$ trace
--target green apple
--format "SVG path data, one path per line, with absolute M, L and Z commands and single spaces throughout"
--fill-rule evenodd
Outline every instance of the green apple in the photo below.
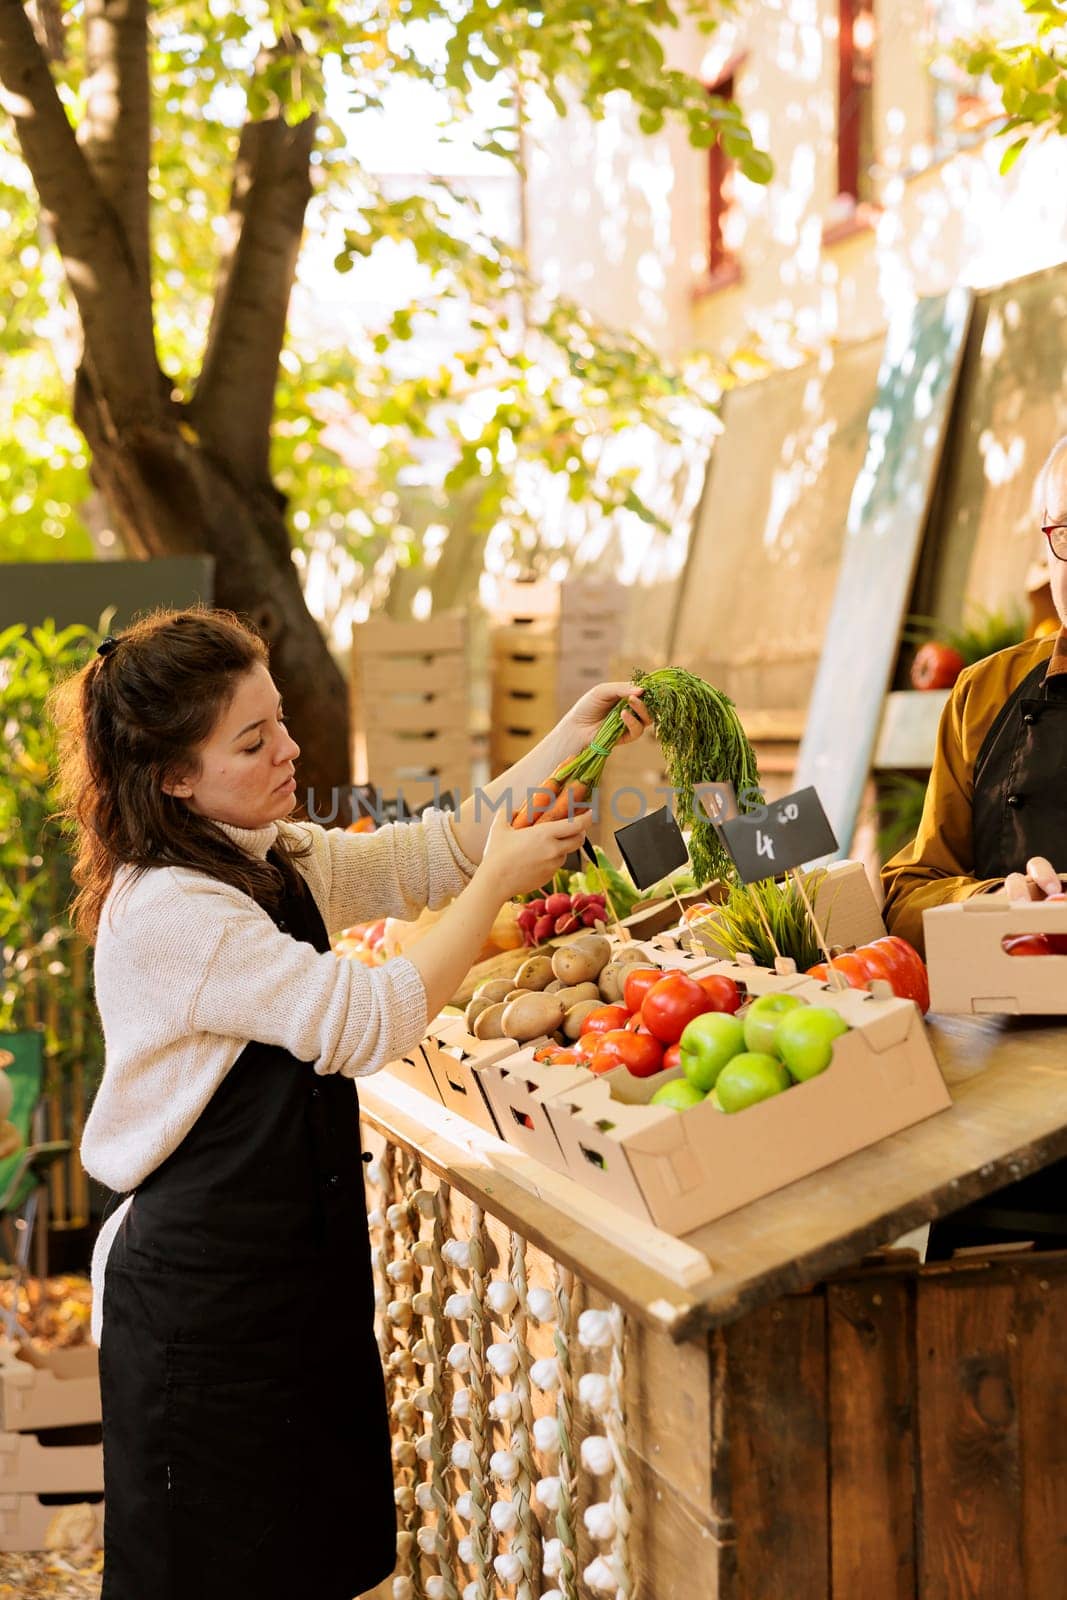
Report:
M 727 1062 L 745 1048 L 744 1025 L 735 1015 L 723 1012 L 706 1012 L 692 1019 L 684 1029 L 679 1042 L 681 1063 L 686 1079 L 704 1094 L 713 1089 L 720 1072 Z
M 789 1012 L 778 1022 L 775 1038 L 776 1051 L 796 1081 L 805 1081 L 825 1071 L 832 1059 L 834 1039 L 849 1030 L 848 1025 L 836 1011 L 826 1007 L 807 1006 Z
M 773 1054 L 775 1050 L 775 1036 L 778 1023 L 783 1014 L 805 1004 L 801 997 L 786 992 L 758 996 L 748 1008 L 744 1021 L 744 1034 L 745 1046 L 748 1051 L 763 1054 Z
M 658 1088 L 652 1096 L 650 1104 L 665 1105 L 679 1111 L 703 1102 L 705 1095 L 687 1080 L 683 1078 L 670 1081 Z
M 737 1055 L 721 1070 L 716 1085 L 716 1092 L 722 1111 L 729 1113 L 737 1112 L 779 1093 L 790 1086 L 790 1077 L 782 1063 L 768 1053 L 749 1052 Z

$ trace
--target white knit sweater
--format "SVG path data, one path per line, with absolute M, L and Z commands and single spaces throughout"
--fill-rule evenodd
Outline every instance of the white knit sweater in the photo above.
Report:
M 235 888 L 188 868 L 153 868 L 131 882 L 131 869 L 121 869 L 103 907 L 94 960 L 96 998 L 105 1037 L 105 1070 L 81 1139 L 81 1160 L 88 1173 L 117 1192 L 135 1188 L 180 1144 L 249 1040 L 278 1045 L 322 1074 L 367 1075 L 410 1049 L 426 1031 L 426 997 L 419 971 L 408 959 L 398 957 L 375 969 L 316 950 L 279 930 L 264 909 Z M 295 863 L 313 895 L 331 938 L 350 923 L 388 916 L 412 918 L 460 893 L 476 867 L 458 846 L 447 811 L 429 811 L 417 822 L 388 825 L 366 835 L 300 822 L 249 830 L 218 824 L 243 850 L 264 859 L 281 829 L 311 839 L 312 852 Z M 128 1198 L 107 1218 L 94 1247 L 92 1337 L 101 1340 L 105 1264 L 112 1241 L 131 1202 Z

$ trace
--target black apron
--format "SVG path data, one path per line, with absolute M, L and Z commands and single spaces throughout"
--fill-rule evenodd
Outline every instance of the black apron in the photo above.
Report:
M 975 765 L 973 809 L 973 872 L 978 879 L 1000 878 L 1024 869 L 1030 857 L 1045 856 L 1057 870 L 1067 871 L 1067 675 L 1046 678 L 1047 661 L 1034 668 L 1005 703 L 984 740 Z M 932 1229 L 930 1259 L 942 1258 L 961 1245 L 1031 1237 L 1041 1246 L 1067 1247 L 1067 1161 L 1061 1160 L 964 1208 Z
M 351 1600 L 393 1572 L 396 1525 L 384 1385 L 373 1329 L 373 1295 L 355 1084 L 335 1074 L 322 1076 L 281 1048 L 250 1041 L 180 1146 L 138 1188 L 109 1253 L 104 1280 L 101 1352 L 105 1491 L 105 1567 L 101 1600 Z M 329 938 L 312 896 L 302 881 L 273 916 L 281 930 L 325 953 Z

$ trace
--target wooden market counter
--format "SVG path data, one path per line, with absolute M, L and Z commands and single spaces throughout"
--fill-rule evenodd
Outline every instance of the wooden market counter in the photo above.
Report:
M 589 1303 L 615 1302 L 627 1313 L 626 1428 L 634 1465 L 633 1596 L 650 1600 L 1063 1600 L 1067 1593 L 1067 1255 L 1021 1251 L 920 1267 L 914 1255 L 869 1255 L 913 1229 L 1067 1153 L 1067 1028 L 1026 1020 L 931 1019 L 931 1040 L 954 1101 L 950 1109 L 677 1240 L 614 1209 L 390 1079 L 359 1085 L 365 1120 L 479 1206 L 571 1270 L 592 1291 Z

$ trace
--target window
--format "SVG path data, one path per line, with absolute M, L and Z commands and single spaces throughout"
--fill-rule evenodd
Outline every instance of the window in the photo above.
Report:
M 874 160 L 874 122 L 873 85 L 876 32 L 873 0 L 840 0 L 838 47 L 838 193 L 856 205 L 873 200 L 871 173 Z
M 740 266 L 734 249 L 733 224 L 737 215 L 734 185 L 735 163 L 717 140 L 708 150 L 708 238 L 707 251 L 709 276 L 713 283 L 734 280 L 740 275 Z M 735 77 L 733 69 L 708 86 L 708 93 L 724 100 L 734 100 Z

